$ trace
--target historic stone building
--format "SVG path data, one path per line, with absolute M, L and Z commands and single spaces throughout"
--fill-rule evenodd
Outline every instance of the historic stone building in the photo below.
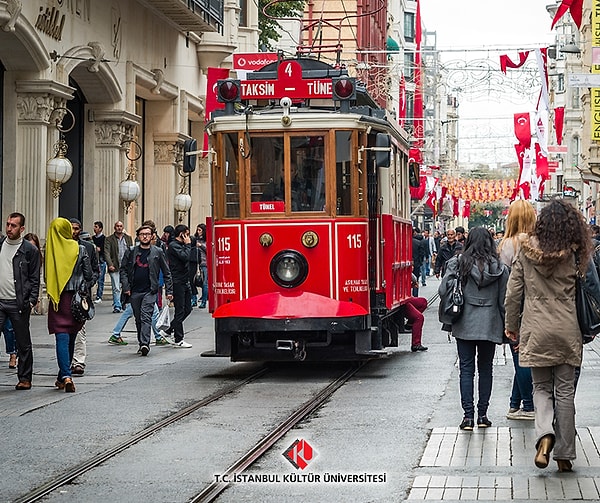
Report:
M 195 225 L 210 215 L 207 160 L 199 157 L 196 170 L 186 177 L 182 171 L 184 141 L 197 138 L 198 149 L 202 149 L 207 67 L 228 66 L 233 51 L 256 52 L 258 36 L 256 7 L 237 0 L 0 0 L 0 146 L 0 200 L 3 218 L 13 210 L 25 213 L 27 230 L 44 237 L 49 222 L 57 216 L 80 218 L 88 231 L 94 220 L 103 220 L 108 235 L 115 220 L 123 219 L 130 233 L 145 219 L 154 219 L 159 227 L 181 221 Z M 64 139 L 73 169 L 70 178 L 57 189 L 63 173 L 60 163 L 47 163 L 54 156 L 58 139 Z M 176 196 L 180 193 L 190 194 L 192 205 L 188 212 L 176 212 Z M 132 184 L 121 184 L 128 179 L 137 181 L 140 196 L 127 210 L 122 197 L 131 198 L 136 191 Z

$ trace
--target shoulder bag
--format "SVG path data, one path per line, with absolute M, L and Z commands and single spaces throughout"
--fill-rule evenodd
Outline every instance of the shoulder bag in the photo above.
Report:
M 576 309 L 578 322 L 582 335 L 584 344 L 591 342 L 600 331 L 600 281 L 593 261 L 591 261 L 584 276 L 579 269 L 579 258 L 576 253 L 576 264 L 577 268 L 576 283 Z
M 451 273 L 453 277 L 448 279 L 448 288 L 445 295 L 440 297 L 440 301 L 438 313 L 440 322 L 444 324 L 448 324 L 450 325 L 458 320 L 463 313 L 464 299 L 460 275 L 460 259 L 457 257 L 457 268 L 455 273 Z
M 74 293 L 71 304 L 71 312 L 74 320 L 80 323 L 90 320 L 95 316 L 95 306 L 90 297 L 89 291 L 85 282 L 86 281 L 82 281 L 78 289 Z

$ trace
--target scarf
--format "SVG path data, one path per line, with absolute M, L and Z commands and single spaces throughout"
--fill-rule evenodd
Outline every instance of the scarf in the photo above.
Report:
M 45 265 L 45 279 L 48 297 L 57 311 L 61 293 L 72 275 L 79 253 L 79 244 L 73 239 L 71 223 L 67 219 L 59 217 L 51 221 L 46 240 Z

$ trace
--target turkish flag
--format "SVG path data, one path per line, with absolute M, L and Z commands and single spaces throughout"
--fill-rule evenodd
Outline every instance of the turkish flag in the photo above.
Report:
M 579 29 L 581 26 L 582 18 L 583 4 L 584 0 L 562 0 L 561 4 L 558 8 L 552 22 L 551 29 L 552 30 L 558 21 L 568 10 L 570 13 L 573 20 Z
M 501 71 L 506 74 L 506 68 L 518 68 L 522 66 L 526 61 L 530 51 L 524 51 L 519 53 L 519 62 L 515 63 L 506 55 L 500 55 L 500 63 Z
M 420 183 L 419 187 L 410 187 L 410 189 L 411 199 L 420 200 L 424 197 L 426 189 L 427 181 L 427 177 L 425 176 L 420 176 Z
M 211 112 L 215 110 L 224 109 L 226 104 L 218 102 L 217 85 L 218 80 L 227 79 L 229 76 L 229 69 L 225 68 L 221 68 L 209 67 L 207 73 L 207 84 L 205 106 L 205 123 L 210 120 Z M 208 151 L 208 134 L 204 132 L 203 150 Z M 207 152 L 203 152 L 203 157 L 207 156 Z
M 564 123 L 564 106 L 562 107 L 558 107 L 554 109 L 555 115 L 555 129 L 557 142 L 558 146 L 562 144 L 563 131 Z
M 432 209 L 434 218 L 436 217 L 437 211 L 437 202 L 436 191 L 432 190 L 429 194 L 425 204 Z
M 470 200 L 466 200 L 465 199 L 462 213 L 462 217 L 467 218 L 469 218 L 471 213 L 470 210 L 471 202 Z
M 537 143 L 535 144 L 536 158 L 536 172 L 537 176 L 541 178 L 542 181 L 549 179 L 549 169 L 547 156 L 542 152 L 540 145 Z
M 527 148 L 531 145 L 531 135 L 530 116 L 529 111 L 525 113 L 514 113 L 514 126 L 515 134 L 520 144 Z

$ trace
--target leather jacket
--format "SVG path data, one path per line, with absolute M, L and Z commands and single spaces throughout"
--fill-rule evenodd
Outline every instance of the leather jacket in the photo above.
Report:
M 40 282 L 40 253 L 38 249 L 28 241 L 24 240 L 13 258 L 13 270 L 15 285 L 17 304 L 20 310 L 27 310 L 36 305 L 38 301 Z M 0 240 L 0 249 L 7 238 L 3 236 Z
M 166 295 L 172 295 L 173 291 L 173 283 L 171 273 L 164 252 L 158 247 L 151 245 L 148 257 L 149 274 L 151 293 L 156 293 L 159 289 L 159 274 L 162 269 L 166 293 Z M 140 247 L 137 245 L 128 248 L 123 257 L 120 269 L 120 278 L 123 292 L 131 292 L 134 279 L 134 273 L 136 258 L 140 253 Z
M 79 289 L 84 280 L 88 286 L 93 278 L 93 271 L 90 258 L 86 248 L 83 244 L 79 244 L 79 254 L 71 275 L 63 290 L 64 291 L 75 291 Z

